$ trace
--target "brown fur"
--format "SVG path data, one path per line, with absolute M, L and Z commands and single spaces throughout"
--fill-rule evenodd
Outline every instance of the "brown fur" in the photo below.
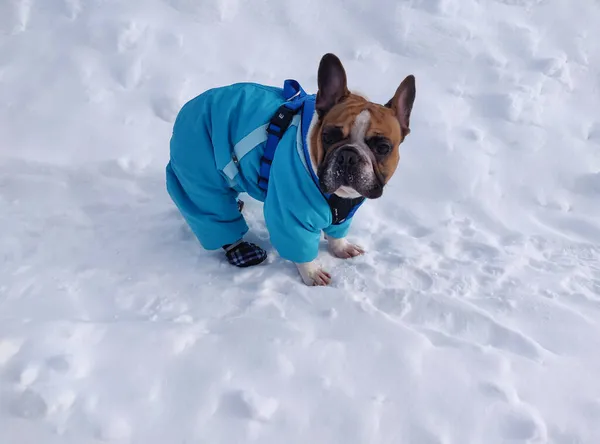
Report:
M 377 173 L 387 182 L 396 169 L 400 159 L 399 148 L 406 134 L 402 131 L 394 110 L 369 101 L 358 95 L 350 93 L 341 102 L 336 105 L 321 119 L 317 123 L 311 135 L 311 156 L 313 163 L 317 166 L 322 163 L 325 155 L 321 136 L 324 127 L 332 125 L 341 127 L 345 135 L 349 134 L 356 118 L 362 110 L 368 110 L 370 114 L 370 124 L 366 137 L 377 135 L 386 136 L 392 143 L 393 151 L 376 165 Z

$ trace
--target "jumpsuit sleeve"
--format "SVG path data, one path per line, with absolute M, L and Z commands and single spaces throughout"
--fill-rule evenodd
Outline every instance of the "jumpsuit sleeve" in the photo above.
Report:
M 331 214 L 327 204 L 298 156 L 295 145 L 284 138 L 296 138 L 296 133 L 290 128 L 280 143 L 272 164 L 264 207 L 265 220 L 271 239 L 272 244 L 282 258 L 298 263 L 310 262 L 317 257 L 322 230 L 331 224 Z
M 269 231 L 272 244 L 282 258 L 298 263 L 310 262 L 316 258 L 318 254 L 318 249 L 322 230 L 316 229 L 296 215 L 292 209 L 279 206 L 273 199 L 266 199 L 264 210 L 266 223 Z
M 331 225 L 325 228 L 324 231 L 330 237 L 338 239 L 346 237 L 350 227 L 352 220 L 352 216 L 342 223 L 337 225 Z

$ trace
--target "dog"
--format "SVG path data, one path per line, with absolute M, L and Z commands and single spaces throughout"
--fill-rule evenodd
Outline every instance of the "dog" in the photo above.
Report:
M 264 203 L 264 215 L 271 242 L 281 257 L 295 263 L 303 282 L 308 285 L 329 285 L 333 277 L 316 262 L 321 233 L 325 233 L 330 252 L 338 258 L 351 258 L 365 253 L 362 248 L 347 241 L 346 236 L 355 212 L 365 199 L 376 199 L 381 197 L 399 162 L 399 146 L 410 132 L 410 118 L 416 94 L 415 77 L 410 74 L 400 83 L 391 99 L 382 106 L 348 90 L 345 70 L 338 56 L 328 53 L 321 58 L 318 69 L 318 92 L 310 96 L 294 81 L 287 80 L 283 89 L 252 83 L 238 83 L 208 90 L 186 103 L 179 112 L 174 124 L 170 144 L 170 159 L 166 169 L 166 183 L 169 194 L 202 246 L 208 250 L 223 249 L 229 263 L 241 267 L 256 265 L 265 260 L 267 251 L 242 239 L 249 229 L 240 210 L 238 195 L 243 192 Z

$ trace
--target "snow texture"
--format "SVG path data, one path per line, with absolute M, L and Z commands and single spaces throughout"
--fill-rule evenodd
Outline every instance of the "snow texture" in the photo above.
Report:
M 488 444 L 507 443 L 600 444 L 600 4 L 595 0 L 343 0 L 294 2 L 222 0 L 4 0 L 0 2 L 0 444 L 177 443 L 343 443 Z M 314 93 L 317 63 L 324 52 L 335 52 L 345 64 L 351 88 L 383 104 L 407 74 L 416 74 L 417 98 L 399 169 L 381 199 L 365 204 L 355 219 L 349 238 L 368 249 L 366 256 L 346 261 L 330 257 L 322 245 L 322 262 L 334 277 L 331 288 L 310 288 L 303 285 L 294 266 L 278 258 L 269 243 L 259 203 L 248 201 L 245 208 L 254 240 L 270 250 L 268 265 L 242 270 L 229 266 L 221 254 L 203 252 L 166 195 L 163 172 L 173 120 L 181 104 L 207 88 L 242 80 L 278 85 L 290 76 Z

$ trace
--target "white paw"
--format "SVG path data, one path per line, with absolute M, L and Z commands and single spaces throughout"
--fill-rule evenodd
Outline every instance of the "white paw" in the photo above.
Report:
M 320 267 L 315 261 L 304 263 L 296 263 L 296 265 L 304 283 L 310 286 L 325 286 L 331 284 L 331 275 Z
M 343 259 L 352 258 L 363 254 L 366 252 L 361 247 L 350 243 L 344 238 L 339 239 L 327 237 L 329 250 L 335 256 Z

